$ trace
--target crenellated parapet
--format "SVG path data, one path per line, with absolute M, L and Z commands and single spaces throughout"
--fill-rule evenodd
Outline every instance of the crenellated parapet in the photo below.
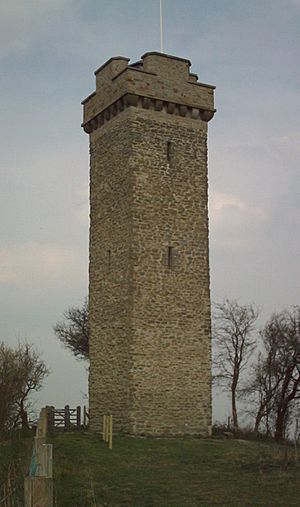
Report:
M 139 62 L 129 65 L 129 59 L 122 57 L 114 57 L 109 60 L 95 72 L 96 78 L 96 91 L 83 101 L 84 115 L 82 126 L 87 134 L 92 132 L 129 107 L 148 109 L 197 120 L 208 122 L 213 116 L 215 112 L 214 105 L 214 86 L 198 82 L 198 76 L 190 72 L 190 64 L 189 60 L 154 52 L 145 54 Z

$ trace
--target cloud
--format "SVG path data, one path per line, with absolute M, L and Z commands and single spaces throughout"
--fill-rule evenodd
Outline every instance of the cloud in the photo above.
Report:
M 0 284 L 17 284 L 24 285 L 40 283 L 47 284 L 56 284 L 63 280 L 71 280 L 78 278 L 79 274 L 82 278 L 82 272 L 86 271 L 85 265 L 81 255 L 80 251 L 71 247 L 54 244 L 43 244 L 35 242 L 28 242 L 23 244 L 0 248 Z
M 279 136 L 272 137 L 270 140 L 272 144 L 274 144 L 278 146 L 285 146 L 290 148 L 293 147 L 299 150 L 300 146 L 300 131 L 295 130 L 297 131 L 291 131 Z M 299 6 L 300 4 L 300 0 L 299 1 Z
M 26 0 L 11 0 L 1 3 L 0 10 L 0 57 L 6 56 L 12 53 L 23 53 L 28 47 L 37 34 L 42 30 L 45 24 L 51 16 L 55 16 L 68 7 L 70 8 L 74 0 L 54 0 L 48 1 Z
M 84 226 L 89 227 L 89 185 L 87 181 L 78 187 L 75 191 L 76 200 L 75 207 L 73 212 L 73 216 L 74 216 L 77 223 Z
M 247 248 L 255 244 L 260 231 L 268 216 L 267 210 L 255 205 L 249 203 L 234 194 L 228 194 L 220 192 L 214 192 L 210 197 L 210 221 L 211 235 L 213 242 L 217 245 L 227 249 Z

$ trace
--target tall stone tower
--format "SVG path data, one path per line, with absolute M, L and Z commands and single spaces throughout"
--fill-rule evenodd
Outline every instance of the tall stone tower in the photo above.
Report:
M 90 136 L 90 198 L 91 206 L 89 308 L 91 333 L 90 340 L 90 425 L 92 430 L 101 431 L 103 414 L 113 413 L 115 430 L 137 435 L 206 435 L 211 424 L 211 357 L 207 190 L 207 123 L 214 116 L 213 86 L 198 82 L 197 75 L 191 73 L 189 60 L 150 51 L 139 61 L 130 65 L 128 58 L 113 57 L 96 71 L 96 91 L 83 101 L 84 109 L 83 128 Z

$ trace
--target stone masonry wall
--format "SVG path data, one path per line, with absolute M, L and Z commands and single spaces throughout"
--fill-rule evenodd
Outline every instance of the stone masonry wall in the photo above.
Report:
M 207 182 L 207 151 L 206 146 L 207 124 L 177 117 L 166 118 L 164 113 L 135 112 L 132 123 L 133 137 L 132 169 L 134 174 L 132 255 L 134 289 L 133 293 L 132 344 L 133 363 L 130 380 L 133 399 L 131 404 L 130 417 L 133 433 L 157 435 L 206 434 L 211 421 L 210 305 L 208 253 Z
M 92 134 L 90 141 L 91 160 L 90 181 L 90 204 L 91 208 L 90 237 L 89 294 L 89 308 L 91 335 L 90 340 L 90 363 L 89 396 L 90 424 L 92 430 L 100 430 L 103 414 L 114 413 L 114 428 L 120 431 L 128 431 L 128 420 L 130 352 L 131 330 L 130 324 L 132 304 L 132 266 L 131 261 L 132 217 L 132 175 L 129 164 L 132 142 L 131 130 L 126 128 L 126 118 L 118 116 L 104 127 Z

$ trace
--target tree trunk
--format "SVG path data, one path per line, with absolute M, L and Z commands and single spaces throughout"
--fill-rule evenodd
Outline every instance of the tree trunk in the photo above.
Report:
M 266 434 L 267 436 L 271 436 L 270 424 L 269 417 L 269 413 L 267 410 L 266 419 Z
M 27 412 L 24 408 L 24 404 L 23 400 L 21 400 L 20 407 L 20 413 L 22 429 L 27 429 L 29 428 L 28 421 L 28 416 Z
M 254 432 L 257 436 L 259 432 L 259 427 L 261 420 L 262 416 L 261 418 L 261 415 L 259 411 L 256 416 L 254 430 Z
M 263 417 L 266 417 L 266 426 L 268 430 L 268 416 L 269 412 L 267 403 L 261 400 L 260 405 L 257 411 L 255 419 L 254 432 L 257 436 L 259 432 L 259 427 Z
M 284 439 L 285 425 L 285 417 L 286 409 L 282 409 L 278 411 L 276 420 L 275 439 L 276 440 L 282 440 Z
M 231 393 L 232 403 L 232 416 L 234 429 L 238 429 L 238 421 L 236 403 L 236 389 L 233 388 Z

